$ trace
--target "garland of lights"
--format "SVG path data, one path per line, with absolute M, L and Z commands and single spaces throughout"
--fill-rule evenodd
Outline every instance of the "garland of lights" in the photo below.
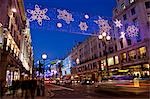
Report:
M 36 4 L 34 8 L 34 10 L 28 9 L 27 8 L 27 13 L 29 17 L 28 19 L 30 22 L 37 21 L 37 22 L 39 26 L 42 26 L 45 28 L 49 28 L 52 26 L 48 26 L 46 23 L 44 26 L 43 21 L 47 21 L 49 23 L 55 20 L 57 21 L 56 26 L 56 27 L 61 30 L 57 30 L 59 31 L 63 31 L 68 32 L 80 34 L 89 35 L 96 35 L 97 32 L 101 33 L 105 32 L 109 35 L 110 34 L 110 30 L 115 27 L 116 28 L 117 28 L 122 31 L 120 33 L 120 38 L 127 36 L 131 38 L 136 37 L 139 35 L 139 31 L 138 27 L 132 24 L 128 25 L 126 29 L 125 30 L 123 29 L 124 27 L 122 23 L 121 24 L 121 20 L 117 19 L 116 18 L 113 22 L 113 25 L 110 26 L 109 21 L 99 16 L 98 15 L 98 19 L 94 17 L 92 21 L 89 20 L 93 18 L 91 17 L 87 14 L 84 15 L 84 19 L 78 20 L 73 14 L 68 11 L 64 9 L 63 10 L 59 9 L 56 9 L 56 15 L 55 19 L 51 17 L 49 17 L 51 16 L 46 14 L 48 14 L 48 10 L 47 8 L 41 9 L 39 5 Z M 70 28 L 72 24 L 76 24 L 73 26 L 74 30 Z M 64 26 L 67 26 L 66 31 L 65 30 Z M 65 24 L 62 23 L 65 22 Z M 36 25 L 33 26 L 36 27 Z M 39 28 L 41 27 L 37 27 Z M 56 30 L 55 28 L 54 30 Z M 96 28 L 97 27 L 99 28 Z

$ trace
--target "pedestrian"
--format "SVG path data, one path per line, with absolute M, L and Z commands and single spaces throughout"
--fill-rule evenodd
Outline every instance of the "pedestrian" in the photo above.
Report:
M 4 94 L 2 93 L 4 92 L 3 81 L 0 81 L 0 99 L 2 99 Z
M 45 91 L 44 80 L 42 78 L 41 83 L 42 95 L 43 96 L 45 96 Z
M 30 90 L 31 98 L 34 99 L 36 87 L 37 87 L 37 83 L 36 80 L 30 80 L 30 84 L 31 86 Z
M 17 85 L 16 87 L 16 81 L 14 80 L 12 80 L 12 91 L 13 99 L 14 99 L 16 93 L 16 89 Z
M 41 94 L 41 87 L 40 80 L 38 80 L 37 83 L 37 96 L 40 96 Z

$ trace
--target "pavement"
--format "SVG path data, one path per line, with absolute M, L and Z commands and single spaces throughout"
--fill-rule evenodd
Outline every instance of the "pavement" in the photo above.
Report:
M 95 85 L 82 85 L 78 84 L 76 85 L 62 86 L 51 84 L 46 84 L 45 87 L 45 95 L 44 97 L 40 96 L 36 96 L 34 99 L 150 99 L 149 95 L 144 93 L 141 95 L 126 94 L 126 93 L 121 94 L 116 90 L 112 90 L 112 92 L 104 91 L 95 92 Z M 4 96 L 3 99 L 13 99 L 12 96 Z M 22 99 L 24 98 L 18 97 L 13 98 L 16 99 Z M 128 89 L 123 89 L 126 90 L 130 90 Z M 119 94 L 114 94 L 114 93 L 118 93 Z M 32 98 L 28 98 L 26 99 L 30 99 Z M 110 87 L 109 90 L 111 89 Z M 132 90 L 131 88 L 130 91 Z M 134 88 L 133 90 L 135 90 Z

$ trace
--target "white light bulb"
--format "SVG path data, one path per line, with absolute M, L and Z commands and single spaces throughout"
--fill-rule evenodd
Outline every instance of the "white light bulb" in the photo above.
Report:
M 107 35 L 106 40 L 110 40 L 111 38 L 112 37 L 108 36 Z
M 102 35 L 103 36 L 105 37 L 107 34 L 106 32 L 103 32 Z
M 104 37 L 101 35 L 99 35 L 98 38 L 101 39 Z
M 45 54 L 43 54 L 42 57 L 42 59 L 47 59 L 47 55 Z
M 89 15 L 86 14 L 84 17 L 87 19 L 89 19 Z
M 60 28 L 62 27 L 62 24 L 61 23 L 57 23 L 57 27 Z

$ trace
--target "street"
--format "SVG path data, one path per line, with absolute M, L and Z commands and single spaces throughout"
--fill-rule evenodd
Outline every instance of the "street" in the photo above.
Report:
M 131 99 L 149 99 L 149 97 L 148 93 L 141 95 L 129 95 L 131 94 L 127 95 L 126 94 L 124 95 L 116 95 L 112 93 L 104 92 L 95 92 L 95 88 L 94 85 L 82 85 L 78 84 L 80 85 L 76 85 L 68 86 L 75 90 L 72 90 L 74 91 L 68 90 L 71 88 L 68 89 L 64 89 L 56 85 L 48 85 L 47 87 L 52 90 L 52 91 L 55 95 L 51 98 L 53 99 L 60 98 L 66 99 L 66 98 L 70 99 L 75 98 L 90 99 L 128 99 L 126 98 Z

